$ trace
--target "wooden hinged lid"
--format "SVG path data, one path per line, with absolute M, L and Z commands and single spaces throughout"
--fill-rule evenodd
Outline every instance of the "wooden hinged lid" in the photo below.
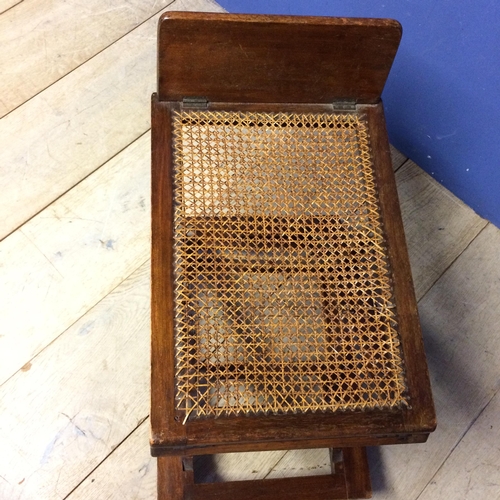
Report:
M 349 100 L 365 104 L 378 103 L 398 47 L 402 31 L 401 26 L 397 21 L 385 19 L 368 19 L 280 16 L 263 16 L 178 12 L 167 12 L 160 20 L 158 41 L 158 95 L 160 101 L 179 101 L 187 97 L 202 97 L 214 102 L 261 102 L 329 103 L 340 100 Z

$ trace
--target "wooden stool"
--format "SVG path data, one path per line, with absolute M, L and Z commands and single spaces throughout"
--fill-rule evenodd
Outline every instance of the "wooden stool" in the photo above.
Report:
M 158 91 L 152 98 L 152 454 L 158 457 L 158 499 L 282 499 L 369 498 L 371 490 L 365 447 L 369 445 L 424 442 L 435 427 L 435 417 L 380 96 L 401 38 L 400 24 L 391 20 L 236 15 L 168 12 L 159 20 Z M 205 484 L 194 483 L 192 456 L 217 453 L 325 447 L 342 449 L 342 461 L 333 464 L 331 476 Z

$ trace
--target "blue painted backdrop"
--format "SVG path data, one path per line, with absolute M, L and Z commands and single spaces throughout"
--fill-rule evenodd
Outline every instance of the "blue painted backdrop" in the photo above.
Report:
M 403 39 L 383 95 L 390 139 L 393 144 L 481 215 L 500 227 L 500 0 L 381 0 L 376 2 L 370 0 L 217 0 L 228 12 L 361 17 L 387 17 L 399 20 L 403 26 Z

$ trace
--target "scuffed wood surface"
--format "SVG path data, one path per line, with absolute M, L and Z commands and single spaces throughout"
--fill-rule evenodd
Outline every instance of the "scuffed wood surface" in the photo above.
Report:
M 63 499 L 113 451 L 149 413 L 149 262 L 147 262 L 63 333 L 59 338 L 23 367 L 22 371 L 0 387 L 1 442 L 0 467 L 1 474 L 9 486 L 0 487 L 2 499 Z M 138 448 L 149 454 L 147 436 Z M 121 476 L 118 467 L 115 474 L 118 481 Z
M 331 474 L 330 456 L 328 449 L 310 449 L 308 450 L 293 450 L 287 451 L 283 458 L 273 467 L 267 477 L 272 478 L 310 476 Z
M 373 104 L 378 102 L 398 48 L 402 32 L 401 26 L 396 20 L 319 17 L 309 17 L 297 23 L 293 15 L 269 18 L 249 15 L 240 17 L 229 14 L 217 17 L 186 13 L 173 13 L 161 19 L 159 30 L 158 96 L 160 101 L 180 101 L 185 96 L 201 95 L 214 102 L 281 103 L 331 103 L 337 98 L 354 99 L 359 103 Z M 285 42 L 287 51 L 281 50 Z M 218 46 L 222 50 L 212 50 Z M 194 60 L 196 64 L 186 63 Z
M 0 243 L 1 278 L 0 283 L 0 311 L 1 325 L 0 350 L 3 359 L 0 365 L 0 383 L 10 377 L 28 361 L 62 333 L 149 258 L 150 233 L 149 228 L 149 133 L 134 143 L 96 172 L 25 224 L 21 230 L 17 231 Z
M 149 448 L 143 445 L 149 440 L 149 420 L 146 420 L 132 433 L 128 439 L 124 442 L 95 470 L 81 483 L 77 489 L 68 496 L 66 500 L 94 500 L 98 499 L 113 500 L 156 500 L 156 481 L 157 477 L 156 466 L 156 460 L 149 455 Z
M 229 481 L 239 481 L 261 479 L 267 478 L 272 470 L 285 454 L 285 451 L 270 451 L 266 452 L 231 453 L 196 457 L 195 462 L 195 475 L 196 481 L 202 482 Z

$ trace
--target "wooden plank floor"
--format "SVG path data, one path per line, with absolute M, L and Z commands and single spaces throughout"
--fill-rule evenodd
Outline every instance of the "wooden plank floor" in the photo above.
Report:
M 0 215 L 0 499 L 155 499 L 156 463 L 149 455 L 149 183 L 149 99 L 155 84 L 156 23 L 162 10 L 223 10 L 212 0 L 184 0 L 53 2 L 40 0 L 0 1 Z M 500 499 L 500 240 L 500 231 L 475 214 L 418 167 L 394 150 L 393 156 L 437 408 L 439 427 L 426 444 L 372 448 L 369 453 L 375 499 Z M 198 474 L 207 480 L 256 478 L 326 473 L 326 449 L 244 455 L 224 455 L 198 461 Z

